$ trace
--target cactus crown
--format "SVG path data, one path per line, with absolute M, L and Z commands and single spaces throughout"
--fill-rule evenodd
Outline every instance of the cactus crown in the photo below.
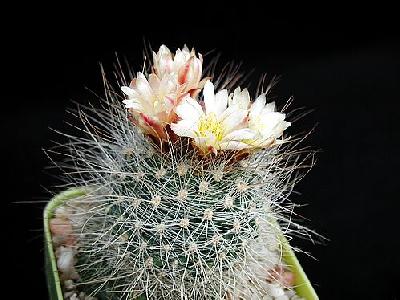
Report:
M 280 235 L 309 235 L 309 230 L 293 221 L 297 218 L 293 213 L 295 205 L 288 198 L 294 187 L 314 162 L 314 152 L 298 147 L 304 136 L 278 141 L 285 127 L 279 135 L 263 136 L 268 142 L 256 137 L 251 126 L 238 125 L 234 130 L 252 130 L 233 142 L 235 146 L 223 144 L 223 137 L 216 135 L 218 143 L 205 140 L 214 129 L 200 120 L 200 135 L 182 134 L 177 125 L 184 119 L 181 105 L 190 104 L 193 99 L 199 103 L 202 110 L 207 109 L 206 92 L 200 93 L 204 85 L 200 82 L 202 58 L 185 49 L 173 56 L 163 47 L 154 56 L 155 67 L 146 74 L 138 75 L 130 85 L 130 90 L 122 90 L 129 96 L 122 105 L 122 94 L 105 80 L 106 92 L 99 108 L 79 106 L 74 115 L 81 120 L 83 134 L 76 136 L 68 135 L 69 142 L 51 152 L 65 154 L 65 161 L 56 165 L 62 168 L 68 186 L 88 187 L 87 195 L 66 204 L 76 210 L 71 220 L 77 240 L 77 265 L 82 289 L 102 299 L 135 299 L 141 297 L 152 299 L 236 299 L 233 295 L 246 293 L 242 287 L 245 282 L 251 282 L 253 288 L 263 294 L 269 294 L 257 271 L 271 269 L 279 259 L 269 254 L 280 249 Z M 229 107 L 240 110 L 240 102 L 234 107 L 235 95 L 246 97 L 245 91 L 235 90 L 236 94 L 228 98 Z M 148 101 L 144 85 L 147 77 L 152 89 L 152 106 L 146 108 Z M 178 80 L 170 91 L 153 90 L 169 80 Z M 173 98 L 171 106 L 154 112 L 156 104 Z M 183 67 L 176 66 L 180 53 L 184 53 Z M 250 116 L 246 115 L 240 121 L 241 125 Z M 218 118 L 218 113 L 204 115 Z M 247 104 L 246 110 L 258 100 Z M 157 78 L 152 79 L 154 68 Z M 274 126 L 283 126 L 281 121 Z M 168 74 L 172 79 L 164 79 Z

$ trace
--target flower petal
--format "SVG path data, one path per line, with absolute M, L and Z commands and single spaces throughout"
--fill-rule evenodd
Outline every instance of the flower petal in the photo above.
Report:
M 207 114 L 214 112 L 215 107 L 215 103 L 214 86 L 211 82 L 212 81 L 207 80 L 204 87 L 203 92 L 204 101 L 206 113 Z
M 217 116 L 221 115 L 226 109 L 227 108 L 228 98 L 228 93 L 226 89 L 219 91 L 215 96 L 215 106 L 214 111 L 216 115 Z
M 195 144 L 202 149 L 213 148 L 215 149 L 217 145 L 216 141 L 216 137 L 211 133 L 210 133 L 205 137 L 200 137 L 196 136 L 194 139 Z
M 135 97 L 137 94 L 132 88 L 125 86 L 121 86 L 121 91 L 129 97 Z
M 275 102 L 271 102 L 267 104 L 266 105 L 263 111 L 268 112 L 274 112 L 276 111 L 276 107 Z
M 158 76 L 152 73 L 149 76 L 148 82 L 152 90 L 157 93 L 157 92 L 160 88 L 160 80 Z
M 124 105 L 125 103 L 125 108 L 130 109 L 141 111 L 144 108 L 140 105 L 141 104 L 133 100 L 123 100 Z
M 240 88 L 241 87 L 239 87 L 234 90 L 233 96 L 229 104 L 231 106 L 235 105 L 241 109 L 247 109 L 250 103 L 250 97 L 249 93 L 247 89 L 244 89 L 242 92 Z
M 251 106 L 249 114 L 249 117 L 250 119 L 255 118 L 259 115 L 265 106 L 266 101 L 266 97 L 265 94 L 260 94 L 262 95 L 258 96 Z
M 197 128 L 196 123 L 192 122 L 188 120 L 182 120 L 177 123 L 174 123 L 170 125 L 170 127 L 174 132 L 175 134 L 179 136 L 186 137 L 195 138 L 196 136 L 195 131 Z
M 158 52 L 157 53 L 153 52 L 153 66 L 155 71 L 157 75 L 162 76 L 163 74 L 171 72 L 173 66 L 173 62 L 172 55 L 170 51 L 165 45 L 161 45 Z
M 261 124 L 261 128 L 260 132 L 264 138 L 272 137 L 276 138 L 280 137 L 285 129 L 290 126 L 289 122 L 284 121 L 285 117 L 285 114 L 277 112 L 268 112 L 263 110 L 262 116 L 261 116 L 260 120 Z
M 255 139 L 250 141 L 249 144 L 253 147 L 268 147 L 274 144 L 275 143 L 275 139 L 272 137 L 267 137 L 259 136 Z
M 148 101 L 154 97 L 154 95 L 151 88 L 149 83 L 145 77 L 142 73 L 138 73 L 138 75 L 136 79 L 135 86 L 138 92 L 142 97 Z
M 173 65 L 174 63 L 174 70 L 175 72 L 179 70 L 182 66 L 184 66 L 186 62 L 190 59 L 191 55 L 189 50 L 186 46 L 181 50 L 182 49 L 177 49 L 175 53 L 174 60 Z
M 241 129 L 235 130 L 228 134 L 223 138 L 223 141 L 227 142 L 230 141 L 238 141 L 246 139 L 251 139 L 255 138 L 256 134 L 257 133 L 248 128 L 245 128 Z
M 230 132 L 239 126 L 243 121 L 247 115 L 247 110 L 238 109 L 234 107 L 228 107 L 221 116 L 221 118 L 222 124 L 225 129 L 225 133 L 229 133 Z
M 250 147 L 251 146 L 247 144 L 242 142 L 234 141 L 230 141 L 228 142 L 224 142 L 220 144 L 220 149 L 223 150 L 240 150 L 245 149 Z
M 290 128 L 291 124 L 290 122 L 283 121 L 279 123 L 274 127 L 273 133 L 272 133 L 275 138 L 278 138 L 282 136 L 284 130 L 285 131 L 289 126 Z
M 200 117 L 200 116 L 204 114 L 202 108 L 197 101 L 193 99 L 189 96 L 186 96 L 182 101 L 176 108 L 176 112 L 178 116 L 182 119 L 189 119 L 193 121 L 197 121 Z

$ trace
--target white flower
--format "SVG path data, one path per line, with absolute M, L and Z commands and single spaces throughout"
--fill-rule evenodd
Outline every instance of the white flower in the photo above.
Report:
M 202 58 L 199 53 L 198 58 L 193 50 L 191 51 L 185 46 L 182 50 L 178 49 L 174 56 L 166 46 L 162 45 L 157 53 L 153 53 L 153 72 L 147 78 L 143 73 L 139 72 L 128 87 L 123 85 L 121 89 L 128 97 L 124 102 L 125 106 L 131 114 L 133 123 L 142 128 L 144 132 L 157 138 L 163 140 L 167 140 L 166 126 L 172 122 L 176 117 L 174 109 L 184 96 L 188 94 L 195 97 L 201 89 L 203 85 L 201 81 L 202 71 Z
M 278 144 L 283 142 L 283 140 L 279 140 L 283 133 L 292 123 L 285 121 L 286 116 L 284 113 L 276 112 L 275 102 L 273 102 L 266 104 L 266 99 L 265 94 L 261 94 L 253 103 L 250 108 L 248 120 L 248 128 L 257 133 L 257 136 L 249 143 L 255 147 L 268 147 L 274 144 Z
M 153 52 L 153 67 L 155 74 L 161 78 L 167 75 L 173 75 L 175 78 L 177 83 L 181 88 L 180 92 L 183 94 L 188 92 L 192 96 L 196 95 L 202 87 L 203 85 L 201 81 L 202 71 L 202 58 L 201 54 L 196 55 L 194 50 L 190 51 L 186 46 L 182 49 L 177 50 L 174 56 L 166 46 L 162 45 L 157 53 Z
M 173 111 L 177 101 L 176 95 L 177 87 L 173 78 L 167 74 L 161 79 L 154 74 L 150 74 L 148 81 L 144 74 L 139 72 L 137 78 L 133 79 L 129 87 L 123 85 L 121 89 L 128 97 L 128 99 L 124 100 L 125 107 L 128 108 L 134 119 L 135 123 L 141 127 L 145 132 L 158 138 L 165 139 L 166 137 L 165 128 L 166 124 L 170 123 L 175 114 Z
M 183 99 L 176 109 L 176 113 L 180 119 L 176 124 L 171 124 L 171 129 L 179 136 L 189 137 L 193 139 L 196 145 L 205 153 L 211 151 L 215 153 L 218 150 L 240 150 L 251 146 L 243 141 L 255 138 L 255 133 L 251 130 L 244 127 L 244 122 L 248 112 L 247 108 L 240 104 L 250 100 L 247 91 L 240 92 L 240 90 L 229 96 L 227 90 L 222 90 L 214 95 L 214 85 L 208 80 L 203 89 L 205 112 L 197 101 L 188 96 Z

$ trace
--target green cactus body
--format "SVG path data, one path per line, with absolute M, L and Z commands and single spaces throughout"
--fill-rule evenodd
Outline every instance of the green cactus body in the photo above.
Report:
M 70 219 L 76 240 L 77 259 L 76 268 L 81 278 L 76 282 L 81 290 L 100 299 L 246 299 L 250 299 L 248 286 L 251 285 L 252 294 L 269 295 L 270 291 L 264 275 L 282 261 L 282 234 L 289 237 L 293 232 L 297 235 L 308 235 L 311 231 L 295 222 L 294 205 L 288 198 L 294 186 L 314 163 L 314 152 L 297 147 L 303 138 L 295 138 L 283 144 L 254 151 L 220 151 L 217 155 L 201 153 L 189 138 L 177 138 L 172 134 L 161 142 L 153 141 L 129 120 L 129 115 L 122 105 L 119 94 L 106 82 L 106 98 L 101 100 L 101 108 L 81 107 L 74 114 L 82 121 L 84 136 L 67 136 L 70 142 L 51 151 L 66 155 L 66 162 L 58 165 L 64 170 L 67 186 L 85 187 L 88 192 L 84 197 L 65 201 L 65 207 L 75 211 Z M 165 132 L 172 133 L 168 125 Z

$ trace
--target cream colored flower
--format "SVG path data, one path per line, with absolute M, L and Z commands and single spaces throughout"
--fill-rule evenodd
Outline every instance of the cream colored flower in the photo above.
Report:
M 283 133 L 292 123 L 285 121 L 286 116 L 284 113 L 276 112 L 275 102 L 273 102 L 266 104 L 266 98 L 264 93 L 257 98 L 251 106 L 249 111 L 248 124 L 248 128 L 257 133 L 256 137 L 248 142 L 255 147 L 263 147 L 263 148 L 278 144 L 283 142 L 283 140 L 279 140 Z
M 136 78 L 132 80 L 130 87 L 122 86 L 121 89 L 128 97 L 128 99 L 124 100 L 125 107 L 128 108 L 134 119 L 134 122 L 142 128 L 145 133 L 149 134 L 161 139 L 166 139 L 165 125 L 171 122 L 175 115 L 173 110 L 178 100 L 176 96 L 177 86 L 173 77 L 173 76 L 167 74 L 160 79 L 159 77 L 154 74 L 150 74 L 148 81 L 144 74 L 139 72 Z
M 161 78 L 167 75 L 173 75 L 180 87 L 181 94 L 190 93 L 191 96 L 195 96 L 199 92 L 203 85 L 201 81 L 202 73 L 202 58 L 201 54 L 196 55 L 194 50 L 190 51 L 186 46 L 182 49 L 178 49 L 174 56 L 165 45 L 162 45 L 157 53 L 153 52 L 153 67 L 155 74 Z
M 128 87 L 122 85 L 121 90 L 129 97 L 124 102 L 125 106 L 131 114 L 133 123 L 141 128 L 144 132 L 157 138 L 163 140 L 167 140 L 166 126 L 175 120 L 176 116 L 174 109 L 184 96 L 188 94 L 194 97 L 199 92 L 203 85 L 201 81 L 202 71 L 202 58 L 199 53 L 198 58 L 193 50 L 191 51 L 185 46 L 182 50 L 178 49 L 174 56 L 166 46 L 162 45 L 157 53 L 153 53 L 153 72 L 147 78 L 143 73 L 139 72 Z
M 240 104 L 250 100 L 247 91 L 240 92 L 240 90 L 229 96 L 227 90 L 222 90 L 214 94 L 214 86 L 210 81 L 206 81 L 203 92 L 204 102 L 204 110 L 197 101 L 188 96 L 183 99 L 176 109 L 176 113 L 180 119 L 177 123 L 171 124 L 171 129 L 179 136 L 181 136 L 193 138 L 195 144 L 206 154 L 211 151 L 215 153 L 219 150 L 239 150 L 252 147 L 243 141 L 255 138 L 255 132 L 245 127 L 245 120 L 248 113 L 248 109 Z

